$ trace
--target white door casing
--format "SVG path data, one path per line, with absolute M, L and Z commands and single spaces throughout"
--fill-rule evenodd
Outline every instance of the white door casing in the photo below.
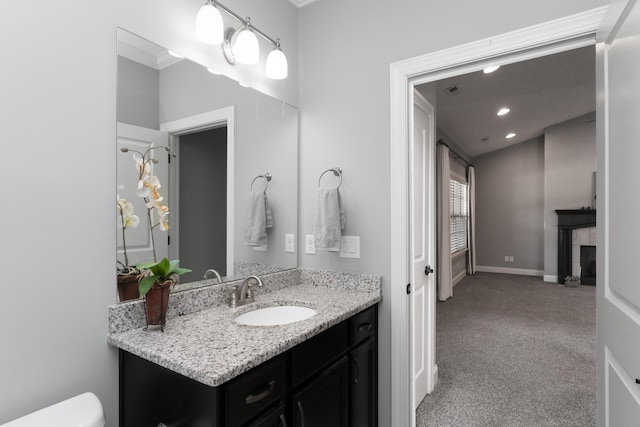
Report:
M 434 179 L 435 171 L 433 164 L 434 155 L 435 127 L 434 110 L 430 103 L 416 91 L 414 95 L 413 122 L 413 141 L 410 148 L 411 186 L 410 212 L 412 213 L 411 230 L 412 242 L 411 246 L 412 270 L 410 279 L 411 287 L 411 314 L 412 335 L 411 340 L 412 356 L 412 407 L 414 411 L 427 394 L 433 390 L 437 378 L 428 367 L 435 363 L 435 338 L 428 326 L 434 321 L 434 311 L 426 310 L 435 300 L 435 283 L 433 271 L 428 271 L 434 264 L 433 238 L 435 229 L 434 221 L 435 189 Z
M 410 118 L 413 105 L 413 86 L 480 70 L 488 64 L 496 62 L 507 64 L 595 44 L 595 34 L 607 9 L 604 5 L 598 8 L 493 37 L 390 64 L 390 155 L 391 249 L 390 296 L 391 314 L 391 422 L 393 426 L 415 426 L 412 404 L 411 370 L 410 333 L 410 301 L 406 296 L 405 290 L 411 272 L 409 217 L 409 176 L 407 169 L 409 159 L 410 133 L 413 129 Z M 426 309 L 435 314 L 435 302 Z M 435 332 L 435 322 L 427 327 Z
M 598 149 L 597 200 L 597 237 L 598 241 L 597 272 L 598 422 L 598 426 L 636 426 L 640 421 L 640 320 L 640 287 L 638 283 L 637 267 L 639 251 L 640 229 L 637 222 L 640 199 L 637 195 L 637 187 L 640 182 L 640 169 L 637 164 L 640 154 L 640 8 L 637 0 L 613 0 L 597 36 L 597 145 Z
M 234 275 L 234 265 L 235 261 L 234 244 L 234 211 L 235 195 L 234 191 L 235 173 L 235 106 L 229 106 L 169 122 L 161 123 L 160 128 L 170 134 L 172 147 L 179 156 L 179 146 L 176 142 L 178 136 L 223 126 L 227 126 L 227 174 L 228 178 L 226 194 L 227 212 L 226 225 L 227 229 L 226 242 L 226 252 L 227 256 L 226 271 L 227 275 Z M 179 231 L 178 227 L 179 209 L 179 193 L 174 191 L 170 207 L 174 221 L 174 233 L 172 238 L 171 253 L 172 258 L 179 259 Z M 178 178 L 179 174 L 179 162 L 174 162 L 172 167 L 171 182 L 171 188 L 179 188 Z
M 140 219 L 139 225 L 134 228 L 128 227 L 125 231 L 125 235 L 129 264 L 133 265 L 141 261 L 153 259 L 153 254 L 147 209 L 142 198 L 136 195 L 138 180 L 136 164 L 131 151 L 124 153 L 119 150 L 123 147 L 143 153 L 151 147 L 169 146 L 168 133 L 155 130 L 123 123 L 117 123 L 117 160 L 118 164 L 117 175 L 118 195 L 133 204 L 135 213 Z M 164 149 L 152 150 L 151 156 L 157 159 L 159 163 L 152 163 L 151 174 L 157 176 L 162 186 L 159 190 L 164 199 L 163 204 L 168 205 L 169 200 L 167 192 L 168 184 L 168 170 L 167 153 Z M 153 232 L 157 261 L 168 256 L 167 233 L 163 232 L 159 227 L 155 227 Z M 117 253 L 118 259 L 124 263 L 122 243 L 122 231 L 119 225 L 117 235 Z M 152 210 L 152 223 L 157 224 L 157 217 Z

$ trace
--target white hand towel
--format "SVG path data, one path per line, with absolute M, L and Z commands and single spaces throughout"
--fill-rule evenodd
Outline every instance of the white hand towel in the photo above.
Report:
M 273 227 L 273 218 L 272 213 L 268 199 L 265 192 L 265 199 L 266 219 L 266 228 L 270 228 Z
M 266 232 L 267 222 L 266 197 L 264 192 L 252 192 L 249 193 L 249 198 L 247 208 L 247 215 L 245 225 L 245 244 L 248 246 L 261 246 L 267 244 L 267 236 Z
M 344 227 L 345 223 L 344 214 L 341 207 L 339 190 L 336 188 L 319 188 L 318 192 L 315 216 L 315 224 L 314 237 L 316 249 L 320 250 L 335 251 L 340 251 L 341 243 L 341 231 Z

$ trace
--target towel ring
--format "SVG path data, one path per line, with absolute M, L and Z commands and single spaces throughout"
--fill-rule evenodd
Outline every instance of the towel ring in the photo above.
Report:
M 320 176 L 318 182 L 318 187 L 320 187 L 321 182 L 322 178 L 325 174 L 329 172 L 333 172 L 334 175 L 340 178 L 339 184 L 338 184 L 337 188 L 339 189 L 342 183 L 342 169 L 340 166 L 336 166 L 336 167 L 325 170 Z
M 265 181 L 265 186 L 263 190 L 261 191 L 266 192 L 268 185 L 272 178 L 272 176 L 270 173 L 266 173 L 263 175 L 259 175 L 255 177 L 251 183 L 250 189 L 253 191 L 253 186 L 256 180 L 260 178 L 264 179 Z

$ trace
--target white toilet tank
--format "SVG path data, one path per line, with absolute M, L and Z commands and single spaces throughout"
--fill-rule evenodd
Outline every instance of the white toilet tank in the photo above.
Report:
M 64 401 L 55 404 L 32 413 L 3 425 L 1 427 L 39 427 L 43 426 L 52 427 L 102 427 L 106 424 L 103 409 L 100 401 L 93 393 L 87 392 Z

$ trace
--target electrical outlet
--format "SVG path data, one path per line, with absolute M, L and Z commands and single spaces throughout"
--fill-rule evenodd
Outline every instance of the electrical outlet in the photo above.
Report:
M 509 262 L 509 256 L 504 255 L 506 256 L 504 256 L 504 261 L 507 262 Z
M 296 252 L 295 251 L 294 234 L 285 234 L 285 252 L 292 253 Z
M 509 256 L 509 262 L 513 263 L 514 262 L 514 258 L 513 256 Z
M 305 235 L 305 250 L 306 254 L 316 254 L 315 242 L 314 237 L 313 235 Z

